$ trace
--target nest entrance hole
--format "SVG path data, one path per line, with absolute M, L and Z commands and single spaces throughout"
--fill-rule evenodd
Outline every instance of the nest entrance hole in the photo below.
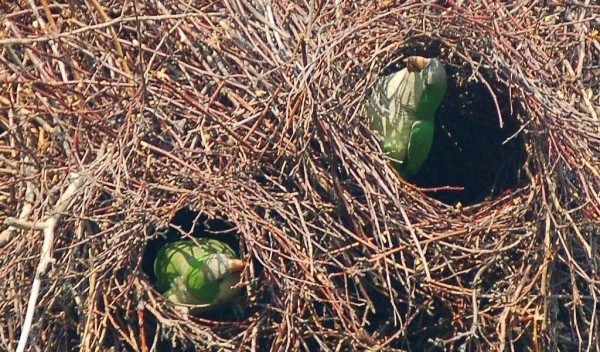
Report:
M 436 114 L 436 128 L 432 150 L 422 169 L 415 177 L 415 184 L 424 188 L 439 189 L 426 192 L 429 196 L 451 205 L 460 203 L 467 206 L 501 194 L 510 189 L 518 187 L 523 182 L 522 167 L 526 160 L 525 144 L 519 127 L 518 116 L 522 113 L 517 102 L 511 101 L 506 88 L 500 83 L 494 82 L 490 76 L 485 78 L 491 87 L 491 93 L 483 81 L 466 80 L 461 72 L 451 65 L 446 68 L 448 76 L 448 90 Z M 439 190 L 448 185 L 454 189 Z
M 188 238 L 187 235 L 197 238 L 207 238 L 219 240 L 227 244 L 236 251 L 240 255 L 240 247 L 235 226 L 223 218 L 212 218 L 205 214 L 194 211 L 187 208 L 181 208 L 175 215 L 169 224 L 168 228 L 162 231 L 161 235 L 147 242 L 142 259 L 142 270 L 147 276 L 151 285 L 156 281 L 156 277 L 154 273 L 154 261 L 159 251 L 165 244 Z M 202 317 L 212 320 L 227 321 L 232 321 L 239 320 L 243 314 L 228 307 L 202 313 Z
M 447 90 L 442 102 L 436 113 L 436 124 L 433 144 L 429 155 L 421 170 L 408 181 L 422 188 L 427 195 L 449 205 L 460 203 L 464 205 L 474 204 L 502 194 L 506 191 L 520 186 L 524 181 L 522 170 L 527 158 L 524 139 L 520 130 L 519 116 L 525 115 L 520 103 L 510 97 L 506 85 L 497 81 L 493 73 L 480 68 L 480 75 L 474 74 L 470 65 L 455 56 L 447 55 L 447 49 L 439 42 L 430 40 L 408 46 L 393 55 L 396 57 L 407 57 L 415 55 L 427 57 L 440 57 L 445 67 L 448 80 Z M 382 74 L 388 74 L 405 67 L 401 60 L 397 60 L 384 70 Z

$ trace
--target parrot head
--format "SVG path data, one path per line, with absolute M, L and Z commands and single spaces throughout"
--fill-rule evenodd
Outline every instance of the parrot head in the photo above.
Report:
M 412 56 L 406 59 L 408 73 L 414 73 L 417 77 L 416 81 L 419 86 L 414 89 L 415 96 L 414 101 L 418 102 L 416 112 L 417 116 L 424 116 L 433 115 L 443 99 L 447 86 L 447 79 L 445 70 L 439 59 L 435 58 L 426 58 L 419 56 Z
M 227 302 L 235 297 L 240 292 L 239 288 L 233 288 L 240 282 L 240 274 L 244 267 L 244 263 L 240 259 L 231 258 L 228 254 L 218 253 L 207 255 L 200 263 L 190 270 L 185 283 L 192 297 L 189 301 L 193 304 L 205 304 L 216 305 Z M 180 303 L 186 303 L 185 301 Z

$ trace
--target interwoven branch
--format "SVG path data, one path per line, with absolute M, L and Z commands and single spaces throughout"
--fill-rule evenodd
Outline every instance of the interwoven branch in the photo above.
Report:
M 559 349 L 600 350 L 598 335 L 600 201 L 599 58 L 598 6 L 589 1 L 531 3 L 486 1 L 228 1 L 71 2 L 22 0 L 2 3 L 3 25 L 0 31 L 0 217 L 4 226 L 0 235 L 0 350 L 14 350 L 18 334 L 37 348 L 47 350 L 157 350 L 166 343 L 203 350 L 419 350 L 438 345 L 449 350 Z M 415 54 L 440 56 L 447 69 L 456 116 L 437 116 L 450 146 L 435 160 L 457 175 L 489 175 L 473 202 L 438 201 L 466 187 L 459 182 L 433 182 L 420 189 L 401 179 L 385 159 L 361 107 L 369 87 L 382 72 L 402 65 L 403 58 Z M 219 319 L 186 315 L 166 303 L 152 287 L 143 251 L 173 220 L 182 208 L 229 221 L 248 268 L 243 274 L 250 304 L 242 319 Z M 73 173 L 86 177 L 63 182 Z M 36 230 L 45 230 L 41 246 Z M 464 129 L 448 129 L 455 122 Z

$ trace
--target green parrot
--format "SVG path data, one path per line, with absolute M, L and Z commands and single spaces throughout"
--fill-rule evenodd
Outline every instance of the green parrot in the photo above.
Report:
M 241 291 L 241 289 L 232 287 L 240 282 L 240 274 L 244 267 L 243 261 L 237 258 L 235 251 L 228 245 L 220 241 L 213 239 L 200 238 L 193 240 L 182 240 L 166 244 L 160 249 L 154 262 L 154 271 L 157 279 L 155 286 L 166 298 L 174 303 L 196 305 L 193 311 L 198 312 L 210 310 L 225 303 L 231 302 Z
M 372 129 L 377 130 L 382 138 L 382 149 L 397 165 L 402 177 L 410 177 L 417 173 L 426 159 L 430 151 L 434 133 L 434 115 L 445 93 L 447 82 L 446 74 L 443 66 L 437 58 L 426 58 L 418 56 L 412 56 L 407 59 L 407 67 L 400 71 L 381 77 L 374 83 L 371 92 L 366 101 L 366 110 Z

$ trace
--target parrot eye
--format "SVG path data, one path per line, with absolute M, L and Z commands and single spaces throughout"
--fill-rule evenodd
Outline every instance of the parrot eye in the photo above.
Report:
M 222 283 L 224 281 L 224 277 L 221 277 L 216 280 L 218 284 L 219 282 L 219 284 Z

